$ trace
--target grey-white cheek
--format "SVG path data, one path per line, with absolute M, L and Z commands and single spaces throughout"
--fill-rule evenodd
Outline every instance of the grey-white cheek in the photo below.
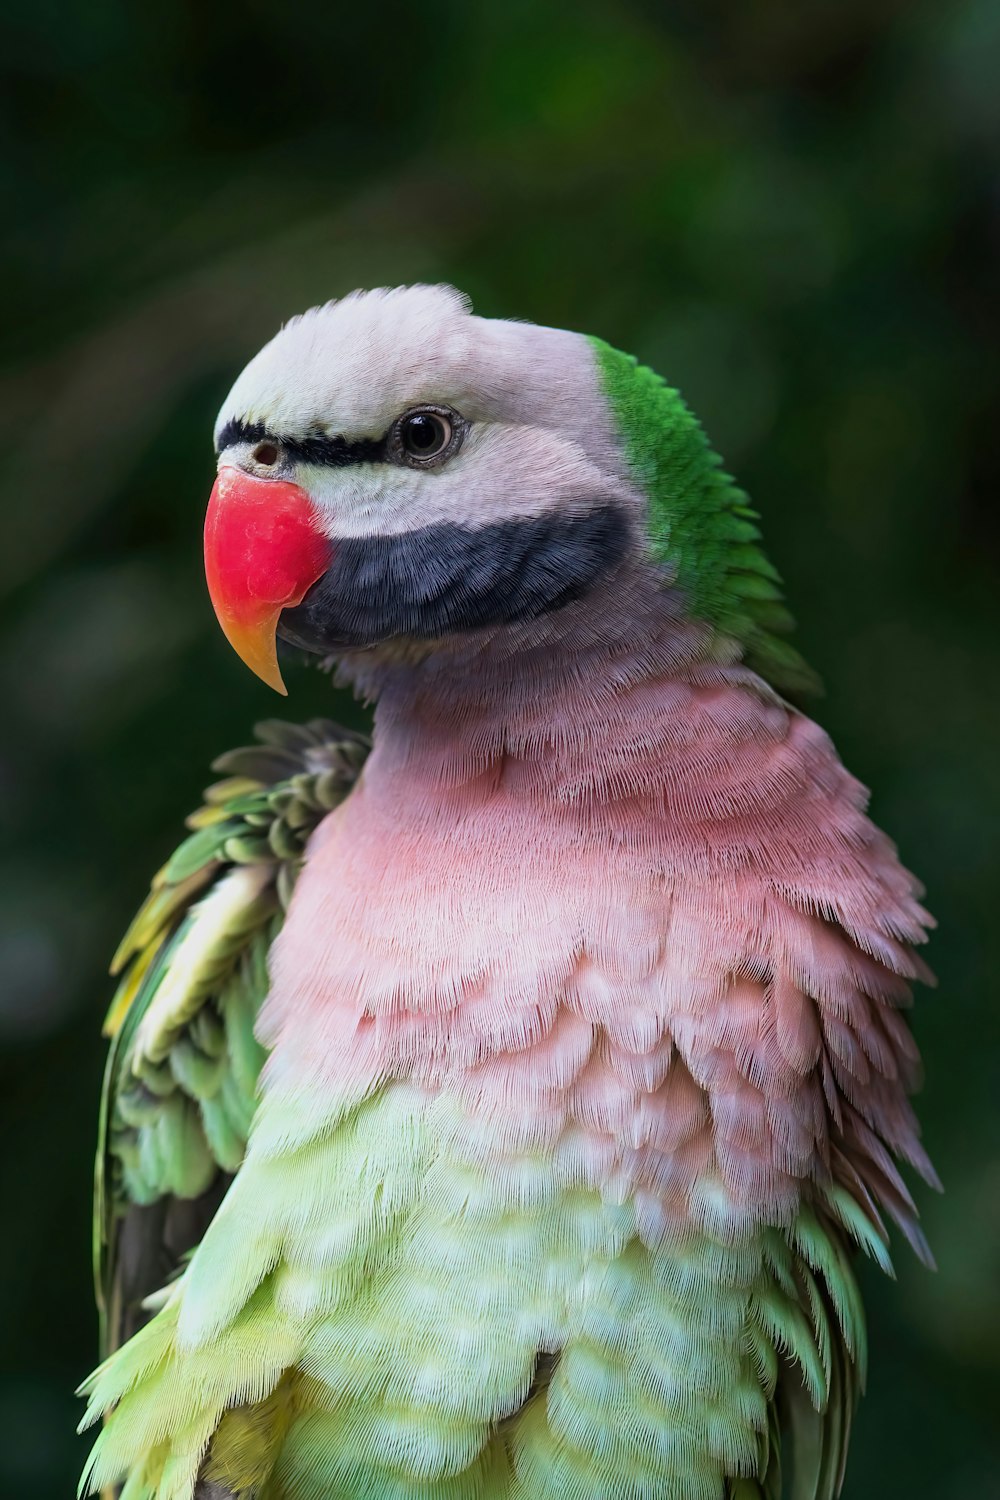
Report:
M 403 532 L 424 523 L 420 518 L 423 475 L 415 471 L 397 467 L 371 465 L 352 470 L 345 469 L 313 470 L 299 478 L 322 516 L 326 533 L 332 537 L 359 537 Z
M 460 452 L 439 467 L 412 468 L 399 464 L 384 463 L 341 468 L 300 465 L 295 480 L 304 487 L 323 516 L 325 531 L 332 537 L 355 537 L 399 534 L 443 521 L 474 524 L 479 520 L 483 499 L 484 476 L 490 474 L 487 459 L 483 452 L 485 429 L 471 430 Z
M 580 511 L 613 501 L 634 510 L 637 496 L 617 478 L 602 470 L 574 443 L 551 431 L 511 425 L 485 424 L 473 426 L 460 452 L 440 467 L 425 470 L 377 464 L 356 469 L 303 469 L 298 478 L 323 514 L 327 535 L 346 537 L 401 534 L 437 524 L 450 523 L 474 527 L 499 523 L 516 516 L 537 516 L 554 510 Z

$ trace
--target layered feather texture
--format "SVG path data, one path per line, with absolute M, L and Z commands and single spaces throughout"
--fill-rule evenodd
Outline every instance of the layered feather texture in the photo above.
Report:
M 187 1269 L 152 1322 L 92 1378 L 91 1417 L 112 1412 L 95 1450 L 92 1483 L 128 1477 L 126 1500 L 189 1500 L 199 1477 L 254 1500 L 319 1500 L 319 1496 L 661 1496 L 834 1496 L 839 1485 L 854 1387 L 863 1369 L 863 1321 L 845 1247 L 854 1239 L 887 1264 L 884 1211 L 924 1250 L 897 1156 L 930 1175 L 907 1098 L 918 1062 L 900 1011 L 922 966 L 912 951 L 927 925 L 914 888 L 824 735 L 742 668 L 686 662 L 673 629 L 669 671 L 624 653 L 581 681 L 582 646 L 561 678 L 526 649 L 503 707 L 455 684 L 477 661 L 447 660 L 412 693 L 404 666 L 385 668 L 377 743 L 356 789 L 316 834 L 272 960 L 272 984 L 257 1031 L 270 1054 L 245 1164 Z
M 181 1286 L 165 1309 L 94 1381 L 94 1407 L 121 1402 L 95 1453 L 97 1481 L 131 1470 L 126 1498 L 188 1496 L 201 1469 L 232 1492 L 297 1497 L 451 1496 L 588 1497 L 644 1495 L 696 1500 L 720 1495 L 726 1475 L 766 1473 L 771 1446 L 768 1412 L 780 1371 L 820 1409 L 836 1394 L 830 1433 L 813 1443 L 834 1484 L 839 1473 L 851 1394 L 835 1384 L 861 1351 L 863 1330 L 856 1288 L 834 1231 L 805 1210 L 787 1235 L 760 1230 L 735 1247 L 693 1230 L 650 1245 L 642 1234 L 634 1202 L 616 1203 L 591 1190 L 570 1187 L 551 1156 L 493 1146 L 488 1166 L 468 1144 L 468 1118 L 451 1102 L 397 1083 L 349 1113 L 332 1136 L 300 1147 L 239 1181 L 212 1229 L 241 1293 L 199 1328 L 197 1282 Z M 244 1241 L 251 1176 L 271 1207 L 249 1250 Z M 231 1441 L 230 1427 L 240 1414 L 259 1438 L 254 1455 Z M 263 1272 L 248 1294 L 243 1276 L 250 1257 Z
M 788 692 L 810 692 L 818 686 L 815 676 L 786 637 L 793 623 L 782 597 L 779 575 L 762 550 L 757 511 L 727 473 L 679 391 L 671 387 L 656 372 L 598 339 L 591 339 L 600 380 L 614 414 L 631 474 L 648 500 L 646 524 L 652 551 L 687 601 L 691 614 L 708 623 L 722 638 L 739 641 L 745 660 L 769 682 Z
M 257 727 L 261 743 L 220 757 L 215 769 L 234 772 L 207 790 L 205 805 L 187 821 L 193 831 L 155 878 L 112 963 L 121 980 L 104 1025 L 111 1042 L 102 1100 L 95 1187 L 94 1260 L 103 1353 L 122 1341 L 150 1315 L 144 1303 L 176 1270 L 198 1240 L 243 1159 L 264 1051 L 253 1034 L 258 1011 L 267 989 L 266 956 L 294 886 L 307 834 L 343 799 L 367 750 L 367 742 L 325 720 L 297 727 L 269 720 Z

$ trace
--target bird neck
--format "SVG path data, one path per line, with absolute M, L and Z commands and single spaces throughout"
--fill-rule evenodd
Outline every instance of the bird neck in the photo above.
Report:
M 340 664 L 339 677 L 375 703 L 375 763 L 381 770 L 447 786 L 519 772 L 540 790 L 546 781 L 558 783 L 570 767 L 601 765 L 603 747 L 636 729 L 636 705 L 656 683 L 720 670 L 720 646 L 706 627 L 685 617 L 677 594 L 665 587 L 661 570 L 631 559 L 585 598 L 537 621 L 395 649 L 352 653 Z

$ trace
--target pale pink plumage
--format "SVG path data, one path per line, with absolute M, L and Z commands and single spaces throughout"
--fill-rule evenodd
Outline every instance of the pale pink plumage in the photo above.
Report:
M 701 661 L 697 636 L 661 609 L 638 652 L 625 643 L 634 620 L 573 641 L 526 637 L 522 653 L 444 649 L 423 663 L 379 663 L 362 656 L 349 668 L 380 692 L 375 748 L 355 792 L 318 833 L 279 944 L 260 1030 L 273 1050 L 266 1090 L 289 1099 L 314 1080 L 313 1104 L 298 1109 L 304 1132 L 318 1128 L 330 1101 L 397 1077 L 461 1096 L 471 1135 L 543 1143 L 555 1150 L 568 1176 L 615 1194 L 638 1193 L 650 1237 L 688 1220 L 735 1238 L 761 1223 L 790 1223 L 806 1179 L 839 1180 L 872 1213 L 874 1197 L 923 1250 L 912 1200 L 891 1158 L 894 1152 L 931 1177 L 907 1096 L 919 1073 L 916 1051 L 898 1012 L 923 966 L 912 950 L 929 921 L 890 843 L 865 816 L 865 790 L 843 769 L 827 736 L 744 669 Z

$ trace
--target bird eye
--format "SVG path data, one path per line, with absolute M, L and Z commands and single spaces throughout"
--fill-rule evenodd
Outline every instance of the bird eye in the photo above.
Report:
M 417 412 L 405 418 L 402 427 L 402 441 L 405 451 L 414 457 L 427 458 L 440 453 L 447 445 L 451 435 L 451 425 L 446 418 L 426 412 Z
M 278 446 L 271 442 L 261 442 L 253 449 L 252 456 L 254 462 L 264 467 L 272 467 L 277 463 L 279 456 Z
M 448 455 L 454 450 L 460 431 L 453 415 L 442 409 L 425 407 L 412 410 L 401 417 L 396 425 L 395 437 L 398 452 L 403 460 L 415 465 L 425 464 Z

